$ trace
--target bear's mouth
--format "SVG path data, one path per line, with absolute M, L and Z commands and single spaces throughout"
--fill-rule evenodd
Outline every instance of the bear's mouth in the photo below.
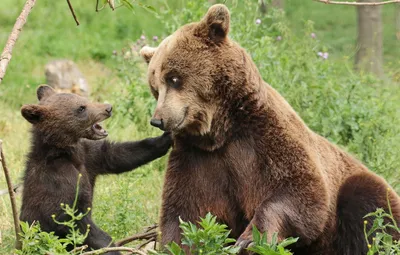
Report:
M 184 108 L 184 113 L 182 118 L 178 123 L 175 128 L 175 130 L 178 130 L 183 124 L 186 119 L 186 118 L 188 114 L 189 107 L 187 106 L 185 107 Z
M 95 134 L 96 135 L 100 137 L 104 137 L 108 136 L 108 132 L 103 128 L 100 122 L 96 123 L 92 125 L 92 130 Z

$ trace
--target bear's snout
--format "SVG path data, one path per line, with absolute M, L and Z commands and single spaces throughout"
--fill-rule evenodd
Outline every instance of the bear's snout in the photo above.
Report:
M 110 117 L 112 114 L 112 105 L 108 104 L 106 104 L 106 109 L 105 110 Z
M 163 120 L 161 119 L 152 118 L 150 122 L 151 125 L 165 131 L 164 128 Z

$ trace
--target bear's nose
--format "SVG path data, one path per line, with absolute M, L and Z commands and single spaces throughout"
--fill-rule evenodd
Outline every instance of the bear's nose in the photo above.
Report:
M 105 111 L 110 115 L 111 115 L 112 111 L 112 105 L 109 105 L 109 103 L 106 107 Z
M 153 119 L 155 118 L 151 119 L 150 124 L 155 127 L 160 128 L 162 130 L 164 130 L 164 127 L 162 119 Z

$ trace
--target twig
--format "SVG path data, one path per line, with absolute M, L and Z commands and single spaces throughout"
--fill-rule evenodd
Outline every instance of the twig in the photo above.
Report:
M 19 184 L 13 185 L 12 190 L 15 192 L 13 193 L 17 193 L 20 189 L 19 189 L 22 185 L 22 183 L 17 183 Z M 6 190 L 0 190 L 0 196 L 7 194 L 9 194 L 9 193 L 8 189 L 4 189 Z
M 389 4 L 396 3 L 400 3 L 400 0 L 395 0 L 380 2 L 343 2 L 339 1 L 321 0 L 314 0 L 312 1 L 328 4 L 344 5 L 363 6 L 373 6 Z
M 86 255 L 103 254 L 107 252 L 114 251 L 126 251 L 131 253 L 131 254 L 148 255 L 144 252 L 134 248 L 124 247 L 110 247 L 108 248 L 102 248 L 100 249 L 87 252 L 81 253 L 81 255 Z
M 96 0 L 96 12 L 98 12 L 102 10 L 105 6 L 105 3 L 99 10 L 98 5 L 99 7 L 99 0 Z
M 156 241 L 156 239 L 157 238 L 153 237 L 149 239 L 137 246 L 138 249 L 141 249 L 145 246 L 151 242 Z
M 77 247 L 70 251 L 71 255 L 72 254 L 79 251 L 81 252 L 89 247 L 87 246 L 89 245 L 85 245 Z
M 1 83 L 3 79 L 8 65 L 12 57 L 12 51 L 15 44 L 23 27 L 26 22 L 27 18 L 33 7 L 36 2 L 36 0 L 27 0 L 25 4 L 21 13 L 17 19 L 11 32 L 6 43 L 6 44 L 0 57 L 0 83 Z
M 2 140 L 0 140 L 0 159 L 4 172 L 8 188 L 10 198 L 14 222 L 14 224 L 16 239 L 15 247 L 18 249 L 21 248 L 20 243 L 19 232 L 20 234 L 20 226 L 18 214 L 17 207 L 16 208 L 15 194 L 13 190 L 13 186 L 11 180 L 4 155 L 2 148 Z
M 79 22 L 76 16 L 73 8 L 70 2 L 70 0 L 67 0 L 68 5 L 70 10 L 77 25 L 79 26 L 80 23 Z
M 150 239 L 157 237 L 157 233 L 156 231 L 152 231 L 150 232 L 143 233 L 139 234 L 136 234 L 132 236 L 125 238 L 115 243 L 117 246 L 121 246 L 133 241 L 137 240 Z
M 144 231 L 144 232 L 148 232 L 157 228 L 158 226 L 159 225 L 155 224 L 147 227 L 146 228 Z

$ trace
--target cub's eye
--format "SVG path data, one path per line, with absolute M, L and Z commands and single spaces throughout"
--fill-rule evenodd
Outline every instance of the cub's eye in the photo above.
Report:
M 175 76 L 171 76 L 166 79 L 167 84 L 172 87 L 175 88 L 179 88 L 181 85 L 181 79 L 179 77 Z
M 80 106 L 77 111 L 79 112 L 77 113 L 82 113 L 86 110 L 86 106 Z

